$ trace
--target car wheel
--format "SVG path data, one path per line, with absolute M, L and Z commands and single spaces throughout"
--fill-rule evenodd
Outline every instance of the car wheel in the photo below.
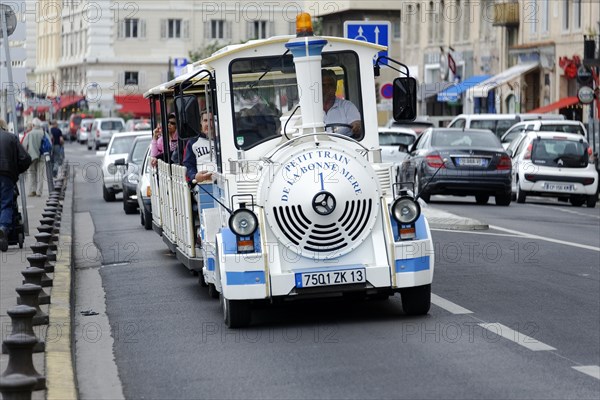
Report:
M 239 328 L 249 326 L 251 319 L 251 310 L 249 300 L 231 300 L 225 299 L 223 295 L 220 295 L 220 301 L 223 312 L 225 325 L 229 328 Z
M 476 202 L 476 203 L 480 205 L 484 205 L 488 203 L 490 195 L 484 195 L 480 194 L 475 196 Z
M 501 206 L 509 206 L 511 202 L 512 198 L 512 194 L 511 192 L 507 192 L 505 193 L 498 193 L 495 195 L 495 199 L 496 205 Z
M 142 214 L 143 214 L 144 222 L 144 228 L 147 230 L 151 230 L 152 228 L 152 214 L 150 211 L 144 210 Z
M 218 299 L 220 295 L 216 288 L 216 286 L 212 283 L 208 283 L 208 293 L 210 297 L 214 299 Z
M 106 202 L 111 202 L 115 200 L 115 193 L 107 189 L 106 186 L 103 185 L 103 197 Z
M 415 171 L 414 178 L 414 188 L 415 196 L 419 194 L 419 198 L 423 199 L 426 203 L 430 203 L 430 194 L 425 192 L 421 193 L 420 177 L 417 171 Z
M 401 289 L 401 293 L 402 307 L 405 313 L 409 315 L 422 315 L 427 314 L 430 308 L 431 298 L 431 284 L 427 285 Z
M 123 207 L 125 214 L 133 214 L 137 213 L 137 208 L 135 205 L 131 205 L 127 203 L 125 199 L 126 195 L 124 193 Z
M 98 143 L 96 141 L 94 148 L 95 146 L 95 150 L 98 151 L 100 147 Z
M 517 189 L 516 197 L 517 203 L 525 203 L 527 195 L 526 192 L 521 189 L 520 185 L 521 184 L 517 181 L 516 185 Z
M 569 200 L 572 205 L 576 207 L 579 207 L 583 205 L 586 201 L 586 196 L 580 195 L 572 195 Z
M 87 142 L 87 149 L 88 151 L 92 150 L 92 146 L 88 140 Z
M 587 197 L 586 206 L 589 208 L 595 208 L 597 201 L 597 196 L 595 193 L 594 195 L 590 195 Z

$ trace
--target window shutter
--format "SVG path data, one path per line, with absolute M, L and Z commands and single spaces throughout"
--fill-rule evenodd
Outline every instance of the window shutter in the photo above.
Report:
M 268 21 L 267 23 L 267 27 L 266 38 L 268 38 L 274 36 L 275 36 L 275 26 L 274 21 Z
M 207 20 L 209 21 L 204 21 L 204 38 L 208 38 L 212 39 L 214 38 L 211 31 L 212 20 Z
M 139 22 L 139 28 L 138 26 L 139 32 L 139 38 L 141 39 L 145 39 L 146 37 L 146 25 L 145 20 L 140 19 Z
M 139 72 L 138 73 L 138 88 L 145 88 L 146 82 L 146 73 L 145 71 L 141 71 Z
M 124 88 L 125 84 L 125 72 L 119 72 L 118 74 L 119 90 L 123 88 Z
M 185 39 L 189 39 L 189 20 L 183 20 L 182 23 L 182 38 Z
M 254 22 L 250 21 L 248 22 L 247 23 L 247 31 L 246 33 L 247 39 L 253 39 L 255 38 L 254 29 Z
M 117 25 L 117 36 L 120 40 L 121 39 L 125 37 L 126 21 L 127 20 L 121 20 Z
M 162 19 L 161 22 L 161 39 L 166 39 L 167 37 L 167 28 L 168 20 L 164 19 Z
M 224 37 L 227 39 L 231 39 L 232 37 L 232 23 L 229 21 L 225 21 L 225 32 Z

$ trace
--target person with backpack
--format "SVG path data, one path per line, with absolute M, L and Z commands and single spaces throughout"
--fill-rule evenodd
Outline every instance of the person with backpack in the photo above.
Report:
M 7 131 L 7 128 L 4 120 L 0 119 L 0 251 L 5 252 L 8 248 L 8 235 L 13 228 L 14 190 L 20 173 L 25 172 L 31 163 L 31 158 L 19 141 L 17 136 Z
M 29 196 L 42 196 L 43 190 L 43 185 L 46 175 L 45 154 L 51 152 L 52 146 L 50 140 L 42 129 L 42 121 L 35 117 L 32 122 L 32 129 L 25 137 L 23 144 L 24 148 L 26 149 L 32 160 L 29 170 L 29 183 L 30 191 Z
M 52 169 L 53 177 L 56 178 L 59 170 L 63 163 L 64 157 L 64 140 L 62 135 L 62 131 L 58 128 L 58 124 L 56 120 L 51 122 L 50 134 L 52 139 Z

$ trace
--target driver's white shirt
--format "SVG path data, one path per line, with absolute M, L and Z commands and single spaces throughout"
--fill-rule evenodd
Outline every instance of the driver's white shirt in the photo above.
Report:
M 356 106 L 348 100 L 337 98 L 337 96 L 332 106 L 324 115 L 324 121 L 325 125 L 332 124 L 342 124 L 351 125 L 352 122 L 361 120 L 360 114 Z M 336 133 L 342 134 L 348 136 L 352 136 L 352 131 L 350 128 L 342 127 L 337 127 Z

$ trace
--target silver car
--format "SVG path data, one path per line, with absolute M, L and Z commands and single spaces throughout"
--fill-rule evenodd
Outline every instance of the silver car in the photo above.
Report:
M 100 146 L 107 146 L 112 136 L 116 132 L 120 132 L 124 131 L 125 123 L 122 118 L 99 118 L 95 119 L 88 137 L 87 146 L 88 150 L 94 148 L 98 150 Z

